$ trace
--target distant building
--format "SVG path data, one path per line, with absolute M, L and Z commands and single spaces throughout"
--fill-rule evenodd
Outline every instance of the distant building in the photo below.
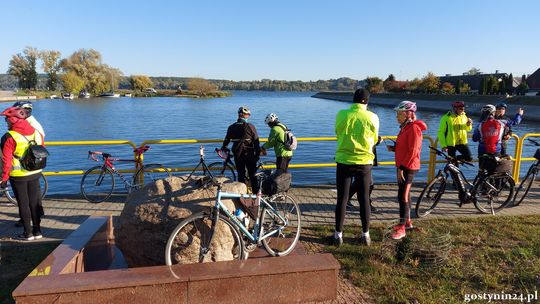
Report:
M 540 90 L 540 68 L 533 73 L 534 74 L 528 75 L 530 76 L 526 78 L 526 82 L 530 90 L 534 90 L 536 91 Z
M 451 83 L 455 87 L 457 87 L 460 80 L 465 84 L 468 84 L 472 91 L 479 91 L 481 84 L 483 78 L 487 78 L 492 76 L 497 79 L 501 79 L 504 77 L 508 77 L 508 73 L 499 73 L 498 72 L 491 74 L 482 74 L 470 75 L 465 73 L 462 75 L 456 75 L 454 76 L 447 74 L 444 76 L 439 76 L 440 82 L 441 84 L 445 82 Z

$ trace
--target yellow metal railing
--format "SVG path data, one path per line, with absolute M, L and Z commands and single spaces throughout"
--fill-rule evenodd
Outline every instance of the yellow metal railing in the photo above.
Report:
M 127 140 L 97 140 L 95 141 L 46 141 L 45 144 L 47 146 L 70 146 L 93 145 L 130 145 L 134 150 L 137 146 L 131 141 Z M 73 170 L 69 171 L 44 171 L 43 174 L 47 176 L 75 175 L 82 175 L 86 171 L 80 170 Z M 133 172 L 136 170 L 119 170 L 120 172 L 125 173 L 129 172 Z
M 513 173 L 513 177 L 518 183 L 521 161 L 532 161 L 536 159 L 529 157 L 522 157 L 523 149 L 523 145 L 526 138 L 531 137 L 540 137 L 540 133 L 528 133 L 520 137 L 514 134 L 512 136 L 516 141 L 515 153 L 513 157 L 515 161 Z M 106 140 L 104 141 L 60 141 L 46 142 L 46 146 L 63 146 L 86 145 L 128 145 L 135 149 L 138 147 L 132 141 L 126 140 Z M 223 139 L 173 139 L 169 140 L 146 140 L 141 143 L 140 147 L 153 144 L 191 144 L 222 143 Z M 445 161 L 436 159 L 436 154 L 430 151 L 428 160 L 421 160 L 421 164 L 428 164 L 427 176 L 428 183 L 435 175 L 436 165 Z M 310 163 L 290 164 L 288 168 L 308 168 L 331 167 L 336 167 L 336 162 L 331 163 Z M 81 170 L 74 170 L 70 171 L 47 171 L 43 173 L 48 176 L 67 175 L 80 175 L 85 172 Z M 296 139 L 300 142 L 321 141 L 336 141 L 336 137 L 305 137 Z M 430 147 L 437 147 L 438 143 L 438 139 L 426 135 L 422 138 L 428 141 Z M 395 166 L 395 161 L 379 161 L 377 165 L 384 166 Z M 174 172 L 194 170 L 193 166 L 188 168 L 169 168 Z M 398 136 L 380 136 L 384 139 L 394 139 Z M 118 170 L 121 172 L 134 172 L 134 170 Z M 261 143 L 268 140 L 260 138 Z

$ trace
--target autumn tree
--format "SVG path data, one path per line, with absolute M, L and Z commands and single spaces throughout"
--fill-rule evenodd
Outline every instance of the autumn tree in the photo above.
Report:
M 61 54 L 59 51 L 51 50 L 44 50 L 39 53 L 39 57 L 41 58 L 42 62 L 42 67 L 44 71 L 48 76 L 47 85 L 48 89 L 54 91 L 57 87 L 59 79 L 58 73 L 61 69 L 60 64 L 60 58 Z
M 211 84 L 208 80 L 201 78 L 191 78 L 188 82 L 188 89 L 195 92 L 200 95 L 204 96 L 208 93 L 215 91 L 217 89 L 215 85 Z
M 441 87 L 441 90 L 443 94 L 453 94 L 455 93 L 455 89 L 453 85 L 452 84 L 448 82 L 444 82 Z
M 366 80 L 366 89 L 371 93 L 379 93 L 383 91 L 384 90 L 383 83 L 382 79 L 378 77 L 367 77 Z
M 19 83 L 19 87 L 23 89 L 35 89 L 37 85 L 37 73 L 36 69 L 37 61 L 39 56 L 39 52 L 35 48 L 31 47 L 26 47 L 23 52 L 23 54 L 19 53 L 12 56 L 12 58 L 9 63 L 9 67 L 7 73 L 17 78 Z
M 77 76 L 83 80 L 85 89 L 94 94 L 98 94 L 117 88 L 119 79 L 122 74 L 119 70 L 102 63 L 102 59 L 101 55 L 98 51 L 91 49 L 80 49 L 68 57 L 62 60 L 60 64 L 63 70 L 68 73 L 71 72 L 75 73 Z
M 427 93 L 434 93 L 438 91 L 440 83 L 440 79 L 431 72 L 428 72 L 428 74 L 422 78 L 420 86 L 421 90 Z
M 84 82 L 75 72 L 71 71 L 66 73 L 61 76 L 61 80 L 65 91 L 68 92 L 76 94 L 81 91 L 84 87 Z
M 383 85 L 384 90 L 388 92 L 396 91 L 396 87 L 397 87 L 395 76 L 392 74 L 391 74 L 386 78 L 388 79 L 384 80 Z
M 470 84 L 465 83 L 461 85 L 460 90 L 460 94 L 466 94 L 470 93 L 471 89 L 469 85 Z
M 133 90 L 137 90 L 142 91 L 146 88 L 149 88 L 153 87 L 153 83 L 151 79 L 148 76 L 144 75 L 132 75 L 130 78 L 130 83 Z

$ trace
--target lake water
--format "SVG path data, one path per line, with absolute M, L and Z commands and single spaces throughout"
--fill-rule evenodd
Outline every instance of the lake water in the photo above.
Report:
M 153 98 L 84 99 L 74 101 L 56 100 L 42 100 L 34 103 L 34 116 L 44 125 L 47 141 L 116 140 L 130 140 L 139 146 L 144 140 L 155 139 L 219 139 L 224 137 L 227 127 L 236 120 L 238 107 L 245 105 L 252 110 L 250 121 L 256 126 L 260 137 L 268 137 L 269 129 L 264 123 L 265 115 L 273 111 L 299 137 L 313 137 L 334 136 L 334 122 L 337 111 L 349 107 L 349 103 L 309 97 L 314 93 L 248 92 L 238 91 L 228 98 L 204 99 L 172 98 L 159 97 Z M 87 150 L 107 151 L 116 157 L 132 158 L 131 149 L 127 146 L 49 146 L 50 156 L 47 171 L 85 170 L 97 164 L 87 159 Z M 154 145 L 145 155 L 145 162 L 161 163 L 171 167 L 193 167 L 198 161 L 198 144 L 185 144 L 181 145 Z M 334 163 L 335 141 L 301 142 L 291 163 Z M 318 168 L 314 169 L 293 169 L 293 180 L 295 185 L 335 183 L 335 168 Z M 81 175 L 49 176 L 49 194 L 78 193 Z M 389 108 L 369 106 L 379 116 L 381 122 L 380 135 L 396 135 L 399 129 L 394 112 Z M 419 116 L 428 126 L 427 134 L 435 138 L 441 113 L 423 113 L 420 105 Z M 387 165 L 374 169 L 375 183 L 395 182 L 395 170 Z M 525 117 L 524 122 L 513 130 L 517 134 L 536 132 L 540 129 L 538 124 L 528 123 Z M 222 144 L 205 144 L 208 163 L 219 160 L 213 150 Z M 392 161 L 394 156 L 382 145 L 378 147 L 379 161 Z M 426 181 L 426 164 L 417 177 L 416 181 Z M 533 147 L 527 147 L 524 155 L 533 155 Z M 424 142 L 424 159 L 427 159 L 427 142 Z M 471 142 L 471 149 L 476 155 L 476 144 Z M 264 159 L 273 160 L 273 151 Z M 470 170 L 467 175 L 474 176 L 474 170 Z M 529 163 L 522 165 L 528 169 Z

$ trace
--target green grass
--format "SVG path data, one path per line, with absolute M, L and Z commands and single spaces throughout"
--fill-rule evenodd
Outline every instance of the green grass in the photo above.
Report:
M 346 276 L 356 285 L 364 289 L 379 303 L 463 303 L 465 294 L 482 293 L 533 293 L 540 288 L 540 216 L 514 216 L 510 217 L 494 216 L 466 219 L 430 220 L 416 221 L 415 225 L 420 229 L 409 233 L 405 239 L 398 241 L 383 239 L 388 227 L 374 224 L 370 232 L 373 240 L 371 247 L 361 246 L 358 241 L 359 227 L 346 227 L 344 234 L 344 244 L 339 249 L 332 246 L 326 247 L 339 261 Z M 430 265 L 416 248 L 427 246 L 433 238 L 449 234 L 452 240 L 450 250 L 438 250 L 448 253 L 448 258 L 444 264 L 437 266 Z M 323 237 L 332 233 L 334 227 L 326 226 L 314 228 L 316 233 Z
M 14 303 L 11 294 L 16 287 L 21 283 L 28 274 L 58 246 L 60 242 L 45 242 L 33 243 L 11 242 L 0 242 L 0 283 L 0 303 Z

